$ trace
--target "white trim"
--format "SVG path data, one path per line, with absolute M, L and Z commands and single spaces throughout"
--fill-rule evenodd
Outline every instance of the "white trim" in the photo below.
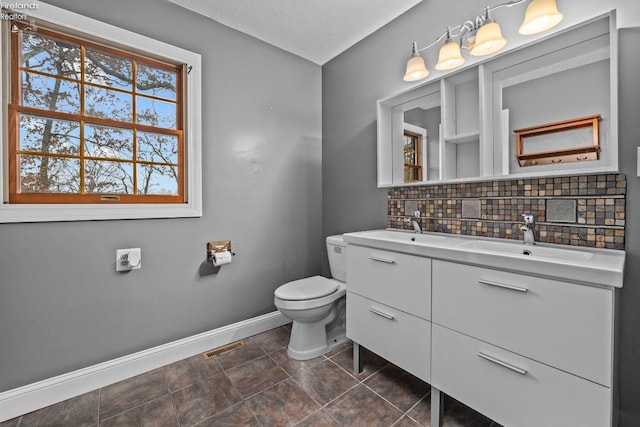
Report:
M 36 8 L 21 11 L 34 18 L 73 32 L 88 34 L 95 38 L 129 50 L 139 50 L 145 54 L 168 59 L 188 65 L 192 71 L 186 74 L 185 106 L 187 111 L 184 131 L 186 155 L 185 162 L 185 180 L 187 184 L 186 203 L 149 205 L 135 204 L 103 205 L 54 205 L 2 204 L 7 189 L 3 182 L 0 186 L 0 223 L 121 219 L 195 217 L 202 217 L 201 103 L 201 55 L 196 53 L 89 18 L 39 1 Z M 4 81 L 0 88 L 0 96 L 2 103 L 3 123 L 7 117 L 8 91 L 7 81 Z M 4 151 L 3 147 L 0 151 L 0 167 L 4 164 Z M 3 130 L 3 142 L 7 139 L 6 131 Z M 0 45 L 0 59 L 5 54 Z M 0 176 L 0 182 L 4 181 L 5 176 Z
M 269 330 L 291 322 L 280 313 L 276 311 L 219 328 L 119 358 L 0 393 L 0 423 L 16 417 L 123 380 L 204 352 Z

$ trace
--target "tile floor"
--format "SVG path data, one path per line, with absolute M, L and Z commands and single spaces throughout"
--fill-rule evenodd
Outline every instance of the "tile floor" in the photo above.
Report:
M 345 344 L 326 355 L 307 361 L 294 361 L 286 355 L 290 325 L 286 325 L 244 340 L 244 347 L 208 360 L 198 355 L 5 422 L 0 427 L 53 426 L 216 426 L 295 426 L 299 427 L 314 426 L 392 426 L 396 427 L 429 426 L 430 419 L 429 385 L 365 350 L 363 372 L 357 376 L 352 374 L 352 345 Z M 452 399 L 445 398 L 444 426 L 449 427 L 499 427 L 495 423 Z

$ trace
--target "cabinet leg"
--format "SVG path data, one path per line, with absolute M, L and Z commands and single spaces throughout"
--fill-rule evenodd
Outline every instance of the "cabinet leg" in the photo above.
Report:
M 440 390 L 432 386 L 431 389 L 431 427 L 441 427 L 443 419 L 443 399 L 444 395 Z
M 353 372 L 356 374 L 360 374 L 363 370 L 363 366 L 362 349 L 359 344 L 353 342 Z

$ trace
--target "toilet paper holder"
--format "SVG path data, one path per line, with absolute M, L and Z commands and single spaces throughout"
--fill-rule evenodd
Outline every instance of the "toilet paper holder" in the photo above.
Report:
M 215 241 L 207 243 L 207 261 L 213 261 L 213 253 L 220 252 L 229 251 L 232 255 L 236 255 L 232 249 L 231 240 L 225 240 L 221 241 Z

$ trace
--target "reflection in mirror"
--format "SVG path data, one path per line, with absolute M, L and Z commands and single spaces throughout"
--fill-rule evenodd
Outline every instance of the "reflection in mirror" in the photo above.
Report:
M 426 167 L 426 149 L 425 145 L 427 138 L 427 130 L 407 123 L 405 123 L 404 132 L 404 183 L 417 182 L 423 181 L 423 174 Z
M 405 147 L 404 154 L 404 178 L 403 182 L 407 183 L 418 182 L 425 182 L 439 179 L 439 137 L 441 114 L 440 106 L 434 106 L 430 104 L 428 99 L 424 99 L 423 104 L 416 108 L 404 111 L 403 118 L 403 130 L 404 139 L 407 140 L 407 135 L 416 134 L 421 135 L 421 142 L 419 146 L 415 164 L 419 164 L 421 168 L 406 166 L 411 164 L 411 158 L 407 158 L 407 147 Z M 413 169 L 412 173 L 407 169 Z
M 521 129 L 514 130 L 516 137 L 516 153 L 520 166 L 528 166 L 574 162 L 599 159 L 599 123 L 601 116 L 598 114 L 590 116 Z
M 421 184 L 441 179 L 440 174 L 441 94 L 439 81 L 424 85 L 409 91 L 378 102 L 378 186 Z
M 586 145 L 589 143 L 593 133 L 592 129 L 575 129 L 564 132 L 560 135 L 555 134 L 535 135 L 522 139 L 522 154 L 533 154 L 539 152 L 562 150 L 570 149 Z
M 609 41 L 592 38 L 586 41 L 538 59 L 543 64 L 535 68 L 528 61 L 511 67 L 499 74 L 500 79 L 497 83 L 502 86 L 502 100 L 504 131 L 509 133 L 509 156 L 507 169 L 509 174 L 577 170 L 583 170 L 587 168 L 605 167 L 615 160 L 611 138 L 612 114 L 611 105 L 610 62 L 605 48 Z M 592 135 L 595 130 L 600 133 L 598 142 L 594 142 Z M 601 115 L 594 125 L 591 119 L 595 112 Z M 587 119 L 584 126 L 571 124 L 576 120 L 580 123 L 582 119 Z M 556 65 L 561 59 L 566 62 L 561 68 Z M 587 57 L 583 56 L 586 51 L 595 52 Z M 578 119 L 564 120 L 569 117 L 577 117 Z M 520 144 L 517 136 L 521 133 Z M 568 61 L 573 55 L 576 59 Z

